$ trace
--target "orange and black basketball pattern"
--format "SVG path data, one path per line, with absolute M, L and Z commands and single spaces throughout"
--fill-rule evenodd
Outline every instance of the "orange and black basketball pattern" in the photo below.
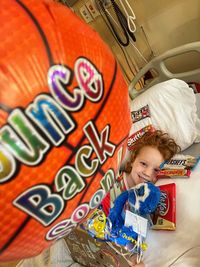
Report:
M 116 171 L 119 163 L 118 156 L 130 128 L 127 87 L 115 59 L 106 45 L 102 42 L 97 33 L 86 25 L 67 8 L 59 4 L 50 1 L 26 0 L 1 0 L 0 55 L 1 68 L 0 91 L 0 159 L 1 163 L 0 182 L 0 262 L 10 261 L 37 255 L 54 241 L 71 230 L 88 212 L 88 207 L 93 209 L 102 196 L 102 180 L 106 173 L 110 175 Z

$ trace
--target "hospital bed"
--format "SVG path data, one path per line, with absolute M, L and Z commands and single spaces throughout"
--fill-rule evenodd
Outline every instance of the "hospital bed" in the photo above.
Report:
M 193 42 L 175 48 L 167 51 L 159 56 L 156 57 L 143 67 L 137 74 L 132 81 L 129 86 L 129 94 L 131 101 L 146 90 L 154 85 L 167 80 L 175 78 L 180 79 L 188 83 L 192 83 L 195 82 L 200 84 L 200 63 L 198 68 L 190 71 L 179 73 L 172 73 L 167 67 L 166 63 L 168 59 L 175 59 L 177 56 L 186 54 L 190 52 L 196 52 L 200 54 L 200 42 Z M 136 90 L 135 87 L 138 82 L 148 71 L 152 71 L 157 74 L 151 81 L 140 90 Z M 197 144 L 194 144 L 183 152 L 183 154 L 191 154 L 195 156 L 200 156 L 200 143 Z M 196 97 L 197 113 L 200 118 L 200 94 L 197 94 Z
M 157 185 L 172 183 L 176 183 L 176 209 L 177 223 L 175 231 L 160 231 L 150 230 L 147 237 L 148 249 L 144 254 L 145 267 L 189 267 L 200 266 L 200 232 L 199 228 L 200 216 L 199 206 L 200 202 L 200 162 L 199 162 L 189 178 L 159 180 Z M 129 94 L 132 101 L 151 87 L 156 84 L 170 79 L 177 78 L 189 83 L 193 82 L 200 83 L 200 67 L 191 71 L 175 74 L 169 71 L 165 63 L 167 59 L 193 51 L 200 53 L 200 42 L 193 42 L 170 50 L 155 58 L 144 67 L 134 78 L 129 87 Z M 150 69 L 155 73 L 158 75 L 140 91 L 136 90 L 135 87 L 138 82 Z M 200 143 L 192 144 L 192 145 L 181 153 L 197 156 L 200 156 Z M 197 115 L 200 119 L 200 94 L 196 94 Z

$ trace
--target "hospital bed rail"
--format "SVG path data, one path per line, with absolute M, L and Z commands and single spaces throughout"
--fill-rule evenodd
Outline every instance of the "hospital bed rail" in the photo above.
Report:
M 190 71 L 179 73 L 172 73 L 167 67 L 165 61 L 168 59 L 173 58 L 179 55 L 185 54 L 191 52 L 196 52 L 200 54 L 200 42 L 192 42 L 169 50 L 158 56 L 154 58 L 141 69 L 136 75 L 132 81 L 129 86 L 129 95 L 131 100 L 133 100 L 136 96 L 140 94 L 150 87 L 160 82 L 170 79 L 175 78 L 183 80 L 186 82 L 196 82 L 200 83 L 200 68 L 195 69 Z M 156 72 L 158 76 L 155 77 L 147 84 L 140 90 L 135 89 L 135 87 L 138 82 L 147 72 L 152 70 Z

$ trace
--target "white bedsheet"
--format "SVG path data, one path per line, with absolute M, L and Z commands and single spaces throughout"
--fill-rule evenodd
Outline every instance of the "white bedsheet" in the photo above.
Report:
M 177 213 L 177 226 L 175 231 L 162 231 L 150 230 L 147 237 L 148 249 L 144 254 L 145 267 L 200 267 L 200 226 L 199 228 L 200 220 L 200 161 L 189 178 L 171 179 L 161 180 L 157 182 L 157 185 L 165 184 L 173 182 L 176 183 L 176 190 L 177 188 L 176 197 L 177 201 L 176 205 Z M 192 145 L 183 154 L 191 154 L 195 156 L 200 156 L 200 143 Z M 200 119 L 200 94 L 196 95 L 198 111 L 198 116 Z
M 200 164 L 199 162 L 195 169 L 192 173 L 190 178 L 175 179 L 159 180 L 158 185 L 162 184 L 166 184 L 172 182 L 176 182 L 177 194 L 177 227 L 175 231 L 162 231 L 150 230 L 147 237 L 148 249 L 144 255 L 144 261 L 147 267 L 160 267 L 177 266 L 184 267 L 195 267 L 200 266 L 200 214 Z

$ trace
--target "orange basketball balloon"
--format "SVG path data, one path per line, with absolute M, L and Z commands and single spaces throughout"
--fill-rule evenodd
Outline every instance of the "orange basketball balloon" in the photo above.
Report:
M 115 59 L 106 45 L 102 42 L 97 33 L 77 18 L 68 8 L 50 1 L 28 0 L 1 0 L 0 53 L 1 68 L 0 89 L 0 142 L 0 262 L 16 260 L 37 255 L 54 241 L 64 236 L 84 218 L 89 212 L 97 206 L 113 181 L 124 150 L 123 146 L 130 127 L 127 87 Z

